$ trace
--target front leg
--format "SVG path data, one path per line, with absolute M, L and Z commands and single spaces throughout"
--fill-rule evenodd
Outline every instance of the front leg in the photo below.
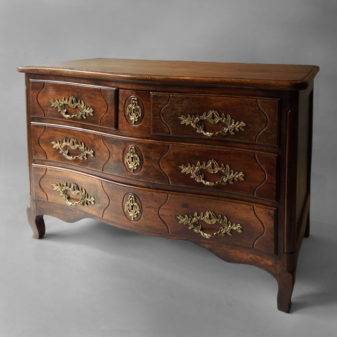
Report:
M 29 223 L 33 231 L 33 237 L 37 239 L 41 239 L 44 238 L 45 232 L 45 225 L 43 217 L 43 215 L 37 215 L 35 209 L 32 207 L 28 207 L 27 210 L 27 215 Z
M 278 286 L 277 304 L 279 310 L 284 312 L 289 313 L 291 308 L 291 299 L 294 285 L 295 281 L 295 271 L 291 272 L 283 271 L 285 272 L 280 273 L 277 278 Z

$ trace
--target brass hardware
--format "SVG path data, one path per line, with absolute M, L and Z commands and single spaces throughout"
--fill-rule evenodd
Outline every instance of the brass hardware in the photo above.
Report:
M 127 214 L 132 221 L 134 221 L 140 216 L 141 212 L 141 208 L 139 204 L 136 199 L 136 196 L 133 194 L 129 194 L 128 197 L 127 201 L 124 206 L 124 209 Z
M 65 201 L 68 206 L 76 206 L 81 205 L 86 206 L 95 204 L 95 199 L 94 197 L 89 195 L 84 188 L 78 186 L 77 184 L 73 183 L 58 183 L 56 184 L 52 184 L 53 190 L 57 191 L 61 194 L 60 195 Z M 71 199 L 71 194 L 80 199 L 77 200 L 75 199 Z
M 233 135 L 240 131 L 244 131 L 244 127 L 247 125 L 242 121 L 238 122 L 238 121 L 233 120 L 229 113 L 226 115 L 222 113 L 221 114 L 215 110 L 209 110 L 211 111 L 205 112 L 201 115 L 182 115 L 178 117 L 183 125 L 189 125 L 196 130 L 196 132 L 208 137 L 220 135 L 225 136 L 229 135 Z M 213 125 L 220 123 L 224 124 L 219 131 L 211 132 L 206 131 L 204 122 L 205 121 Z
M 139 105 L 137 97 L 131 97 L 131 101 L 129 105 L 127 107 L 126 114 L 130 121 L 133 125 L 137 123 L 138 121 L 142 116 L 142 110 L 140 105 Z
M 127 167 L 132 173 L 136 171 L 139 167 L 141 164 L 141 160 L 139 156 L 136 152 L 136 150 L 135 146 L 130 146 L 125 156 L 124 160 Z
M 77 98 L 73 96 L 69 96 L 71 97 L 52 100 L 50 101 L 51 105 L 51 107 L 56 108 L 58 111 L 64 118 L 69 119 L 74 119 L 72 118 L 81 119 L 85 119 L 90 116 L 93 116 L 94 109 L 85 105 L 84 101 Z M 68 110 L 66 108 L 67 105 L 69 108 L 78 109 L 80 110 L 75 114 L 69 114 Z
M 68 160 L 74 160 L 78 159 L 80 160 L 84 160 L 88 159 L 88 155 L 90 157 L 94 157 L 94 152 L 92 149 L 88 149 L 83 142 L 78 142 L 77 139 L 73 138 L 69 139 L 67 138 L 62 139 L 64 140 L 52 141 L 51 143 L 54 149 L 58 150 L 59 153 Z M 77 155 L 72 155 L 69 153 L 69 149 L 74 150 L 78 150 L 81 152 Z
M 202 212 L 199 214 L 196 212 L 192 214 L 179 215 L 176 217 L 179 223 L 188 226 L 188 229 L 192 230 L 196 233 L 200 234 L 203 238 L 208 239 L 214 237 L 232 236 L 232 230 L 242 234 L 242 226 L 239 224 L 233 224 L 229 221 L 227 217 L 222 215 L 218 215 L 211 211 L 207 211 L 204 213 Z M 217 232 L 211 233 L 206 233 L 201 225 L 201 221 L 205 222 L 206 224 L 213 225 L 218 223 L 220 226 Z
M 199 160 L 196 165 L 188 163 L 187 165 L 183 165 L 179 166 L 181 173 L 185 174 L 189 174 L 191 179 L 194 179 L 197 183 L 201 183 L 207 186 L 234 184 L 235 182 L 239 182 L 244 180 L 244 173 L 242 172 L 234 171 L 227 163 L 226 165 L 222 164 L 221 165 L 213 159 L 212 159 L 207 162 L 208 163 L 204 162 L 200 163 Z M 213 182 L 205 179 L 205 175 L 202 170 L 212 174 L 216 174 L 220 172 L 224 175 L 218 180 Z

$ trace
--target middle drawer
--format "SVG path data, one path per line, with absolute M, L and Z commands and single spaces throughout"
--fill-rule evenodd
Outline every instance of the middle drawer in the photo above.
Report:
M 135 184 L 140 181 L 148 183 L 166 185 L 207 193 L 244 195 L 250 197 L 273 200 L 277 200 L 277 168 L 278 156 L 274 154 L 228 148 L 176 143 L 162 142 L 151 140 L 126 140 L 115 136 L 105 135 L 62 127 L 56 127 L 41 125 L 32 125 L 31 133 L 32 137 L 32 154 L 33 160 L 44 160 L 58 162 L 60 166 L 69 165 L 76 169 L 93 171 L 97 174 L 103 173 L 120 178 L 117 180 L 127 182 L 134 181 Z

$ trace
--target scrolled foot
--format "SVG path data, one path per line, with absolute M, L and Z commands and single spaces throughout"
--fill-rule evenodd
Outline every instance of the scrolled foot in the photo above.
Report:
M 43 215 L 36 215 L 35 211 L 31 208 L 27 208 L 27 214 L 29 223 L 33 231 L 33 237 L 37 239 L 41 239 L 44 238 L 45 232 L 45 225 L 43 217 Z
M 279 275 L 277 279 L 278 283 L 278 287 L 277 304 L 279 310 L 286 313 L 289 313 L 291 308 L 291 299 L 294 285 L 295 281 L 295 272 L 284 272 Z

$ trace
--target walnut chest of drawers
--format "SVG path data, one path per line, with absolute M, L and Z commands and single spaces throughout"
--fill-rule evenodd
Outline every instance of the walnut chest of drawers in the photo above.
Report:
M 298 255 L 302 238 L 309 235 L 309 212 L 313 93 L 313 79 L 318 71 L 318 66 L 296 65 L 276 65 L 107 59 L 93 59 L 60 63 L 52 65 L 19 67 L 19 71 L 26 72 L 28 142 L 31 201 L 27 216 L 36 238 L 43 238 L 45 234 L 43 215 L 52 215 L 70 223 L 88 216 L 121 228 L 174 239 L 185 239 L 199 244 L 225 260 L 255 265 L 271 273 L 278 282 L 277 308 L 289 313 Z

